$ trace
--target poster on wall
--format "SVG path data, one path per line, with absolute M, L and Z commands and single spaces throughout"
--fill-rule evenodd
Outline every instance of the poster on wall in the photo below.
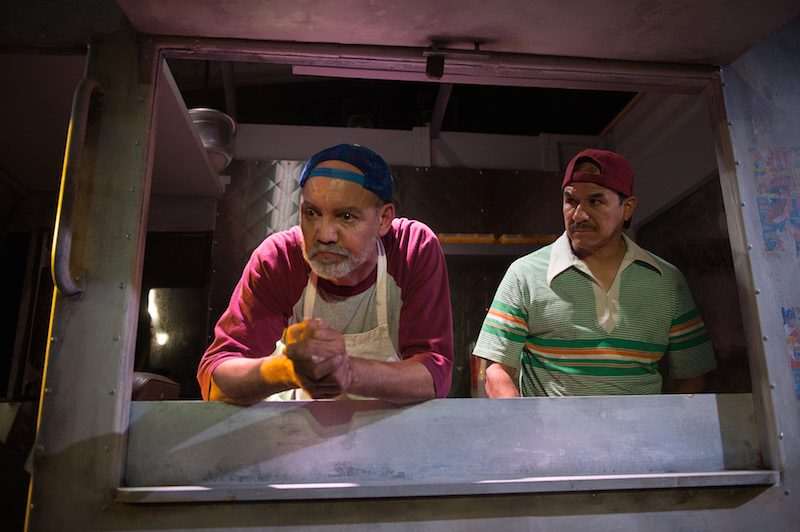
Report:
M 793 375 L 798 403 L 800 403 L 800 307 L 782 308 L 783 321 L 787 339 L 787 343 L 790 355 L 790 362 L 791 370 Z
M 750 148 L 750 155 L 757 187 L 759 212 L 765 248 L 770 251 L 786 251 L 791 249 L 800 253 L 800 209 L 798 209 L 798 198 L 800 198 L 800 148 Z

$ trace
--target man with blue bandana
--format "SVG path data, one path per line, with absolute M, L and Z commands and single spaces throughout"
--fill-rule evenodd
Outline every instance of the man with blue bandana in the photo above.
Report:
M 363 146 L 342 144 L 322 151 L 310 158 L 299 177 L 302 190 L 299 225 L 269 236 L 254 251 L 215 330 L 215 338 L 200 362 L 198 377 L 204 399 L 249 404 L 266 399 L 320 399 L 375 398 L 399 404 L 445 397 L 450 389 L 453 358 L 452 319 L 445 259 L 435 234 L 421 222 L 396 217 L 392 197 L 392 174 L 382 158 Z

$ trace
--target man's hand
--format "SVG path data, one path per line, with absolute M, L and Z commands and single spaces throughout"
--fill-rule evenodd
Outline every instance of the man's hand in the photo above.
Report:
M 352 363 L 346 352 L 343 336 L 321 319 L 312 319 L 290 326 L 286 332 L 284 356 L 292 362 L 295 375 L 303 389 L 314 399 L 335 398 L 348 390 L 352 381 Z

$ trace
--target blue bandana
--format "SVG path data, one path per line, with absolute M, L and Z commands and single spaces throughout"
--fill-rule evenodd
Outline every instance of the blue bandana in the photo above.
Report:
M 384 160 L 374 152 L 362 146 L 345 144 L 341 144 L 322 151 L 311 157 L 301 172 L 299 184 L 302 188 L 310 177 L 321 176 L 348 180 L 359 184 L 388 203 L 392 201 L 393 179 L 388 166 Z M 336 160 L 346 162 L 358 168 L 363 174 L 342 169 L 322 168 L 316 168 L 321 162 Z
M 319 176 L 342 179 L 354 182 L 362 186 L 365 186 L 365 175 L 345 169 L 339 169 L 324 167 L 317 167 L 309 171 L 308 178 Z

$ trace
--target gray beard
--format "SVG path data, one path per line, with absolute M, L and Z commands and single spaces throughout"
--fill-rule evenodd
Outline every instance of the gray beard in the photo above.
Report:
M 359 254 L 354 256 L 349 250 L 334 243 L 326 244 L 315 242 L 307 252 L 305 244 L 303 247 L 303 256 L 316 275 L 324 279 L 333 280 L 344 277 L 366 262 L 373 251 L 372 247 L 368 246 Z M 335 261 L 321 260 L 310 257 L 322 250 L 335 253 L 344 257 L 344 260 Z M 377 227 L 376 229 L 376 239 L 377 237 Z

